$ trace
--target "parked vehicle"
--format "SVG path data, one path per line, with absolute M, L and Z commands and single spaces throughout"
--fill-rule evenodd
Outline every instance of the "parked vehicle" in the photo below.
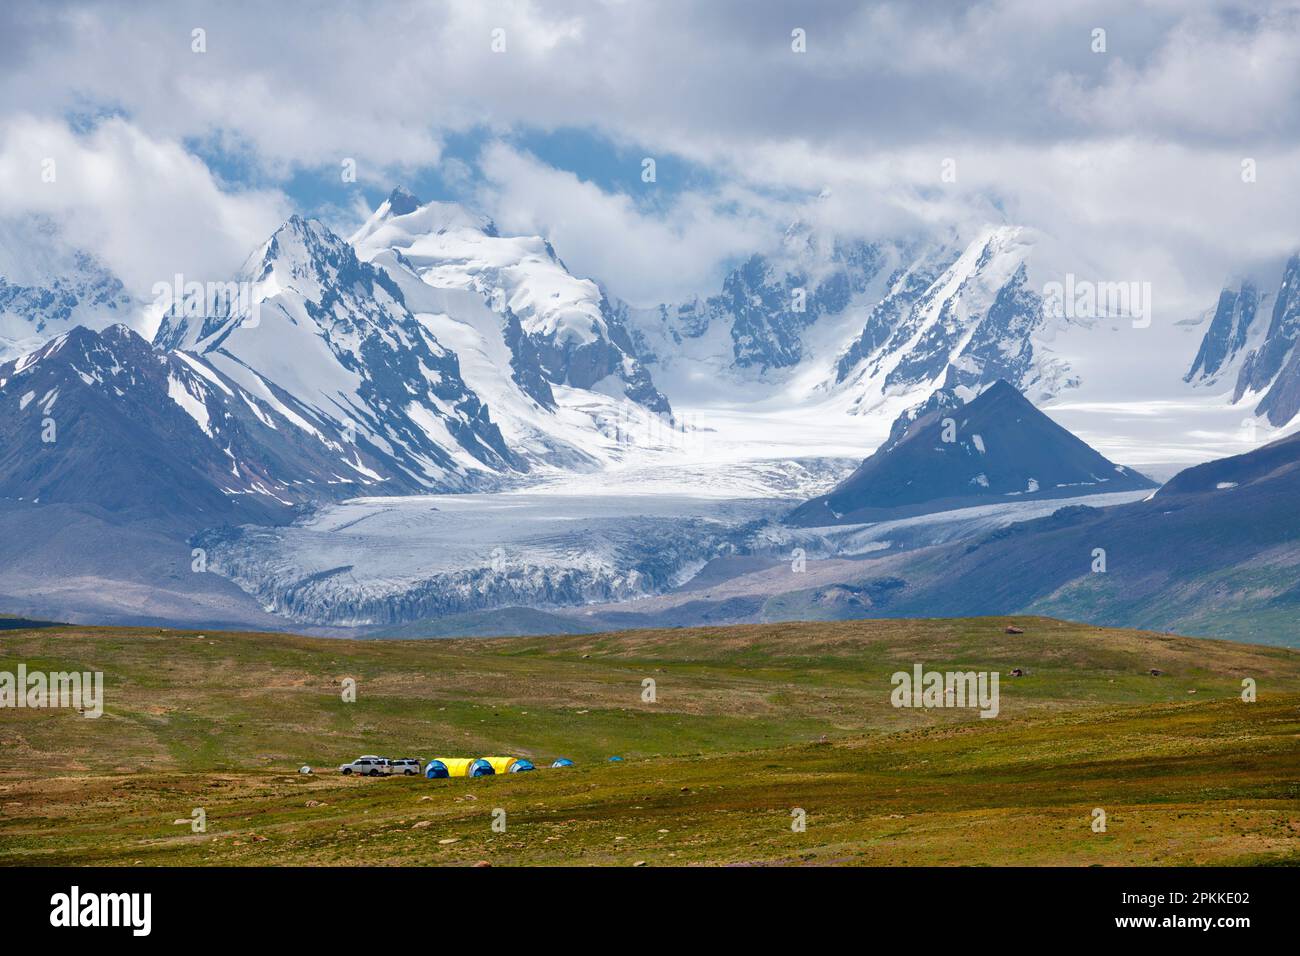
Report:
M 354 774 L 374 777 L 391 775 L 393 771 L 389 761 L 384 758 L 372 755 L 363 755 L 350 763 L 342 765 L 338 768 L 343 775 L 350 775 Z
M 392 774 L 400 774 L 410 776 L 419 775 L 421 771 L 421 765 L 419 760 L 415 758 L 400 758 L 389 761 Z

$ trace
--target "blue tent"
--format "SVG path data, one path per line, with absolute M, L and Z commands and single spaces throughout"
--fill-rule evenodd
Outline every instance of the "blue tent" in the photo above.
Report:
M 510 767 L 509 772 L 513 773 L 520 772 L 531 771 L 535 770 L 535 766 L 528 760 L 523 758 L 518 758 L 514 762 Z
M 476 777 L 491 775 L 495 774 L 493 767 L 487 760 L 480 758 L 473 761 L 468 770 L 467 776 Z
M 620 756 L 612 756 L 608 758 L 608 761 L 613 762 L 623 762 L 623 758 Z
M 558 758 L 552 763 L 551 767 L 556 768 L 573 766 L 574 762 L 567 758 Z
M 425 777 L 431 779 L 449 777 L 448 769 L 442 761 L 438 760 L 430 760 L 425 768 Z

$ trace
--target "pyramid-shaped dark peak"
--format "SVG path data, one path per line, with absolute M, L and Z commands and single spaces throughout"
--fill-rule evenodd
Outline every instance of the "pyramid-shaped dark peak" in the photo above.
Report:
M 1014 398 L 1029 403 L 1017 389 L 1004 379 L 999 379 L 984 390 L 979 397 L 997 398 L 999 397 Z
M 397 216 L 406 215 L 415 211 L 423 205 L 420 199 L 403 186 L 398 185 L 390 194 L 387 200 L 391 214 Z
M 905 434 L 886 444 L 829 494 L 810 500 L 789 516 L 789 523 L 804 526 L 864 523 L 1000 502 L 1014 502 L 1150 489 L 1156 484 L 1136 472 L 1114 464 L 1035 407 L 1009 383 L 999 380 L 963 406 L 940 403 L 905 425 Z
M 985 388 L 977 395 L 959 408 L 966 416 L 993 416 L 1010 414 L 1036 416 L 1042 416 L 1045 421 L 1050 421 L 1014 386 L 1002 378 Z

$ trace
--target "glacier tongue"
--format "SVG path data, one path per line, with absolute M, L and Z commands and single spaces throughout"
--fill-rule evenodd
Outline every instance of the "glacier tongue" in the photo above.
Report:
M 256 597 L 266 609 L 302 622 L 348 626 L 391 624 L 474 610 L 515 605 L 558 607 L 636 599 L 680 584 L 710 559 L 734 553 L 753 523 L 769 520 L 789 504 L 781 500 L 728 501 L 668 495 L 562 496 L 516 493 L 355 500 L 329 508 L 286 529 L 245 528 L 206 532 L 197 542 L 208 551 L 210 566 Z

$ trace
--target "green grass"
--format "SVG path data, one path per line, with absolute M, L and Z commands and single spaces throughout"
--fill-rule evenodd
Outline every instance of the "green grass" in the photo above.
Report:
M 554 637 L 436 641 L 339 641 L 266 634 L 160 632 L 155 629 L 60 628 L 0 633 L 0 669 L 103 670 L 106 714 L 93 721 L 67 711 L 0 711 L 0 864 L 151 864 L 540 863 L 849 863 L 1084 864 L 1297 862 L 1300 844 L 1300 654 L 1292 650 L 1086 626 L 1041 618 L 1015 618 L 1024 635 L 1003 634 L 1007 619 L 801 623 Z M 579 761 L 575 768 L 469 781 L 356 780 L 331 769 L 359 754 L 475 756 L 492 752 L 530 756 L 542 767 L 561 754 Z M 1001 671 L 1001 715 L 984 721 L 971 710 L 896 710 L 889 704 L 890 674 L 919 662 L 928 668 Z M 206 835 L 175 823 L 197 806 L 209 814 Z M 1089 814 L 1098 805 L 1109 814 L 1107 833 L 1092 833 Z M 1239 700 L 1243 677 L 1257 680 L 1259 703 Z M 807 810 L 807 832 L 789 829 L 794 807 Z M 357 702 L 341 701 L 341 680 L 357 680 Z M 491 831 L 493 808 L 507 811 L 506 833 Z M 642 679 L 656 680 L 657 701 L 642 701 Z M 310 777 L 293 772 L 303 762 L 320 769 Z

